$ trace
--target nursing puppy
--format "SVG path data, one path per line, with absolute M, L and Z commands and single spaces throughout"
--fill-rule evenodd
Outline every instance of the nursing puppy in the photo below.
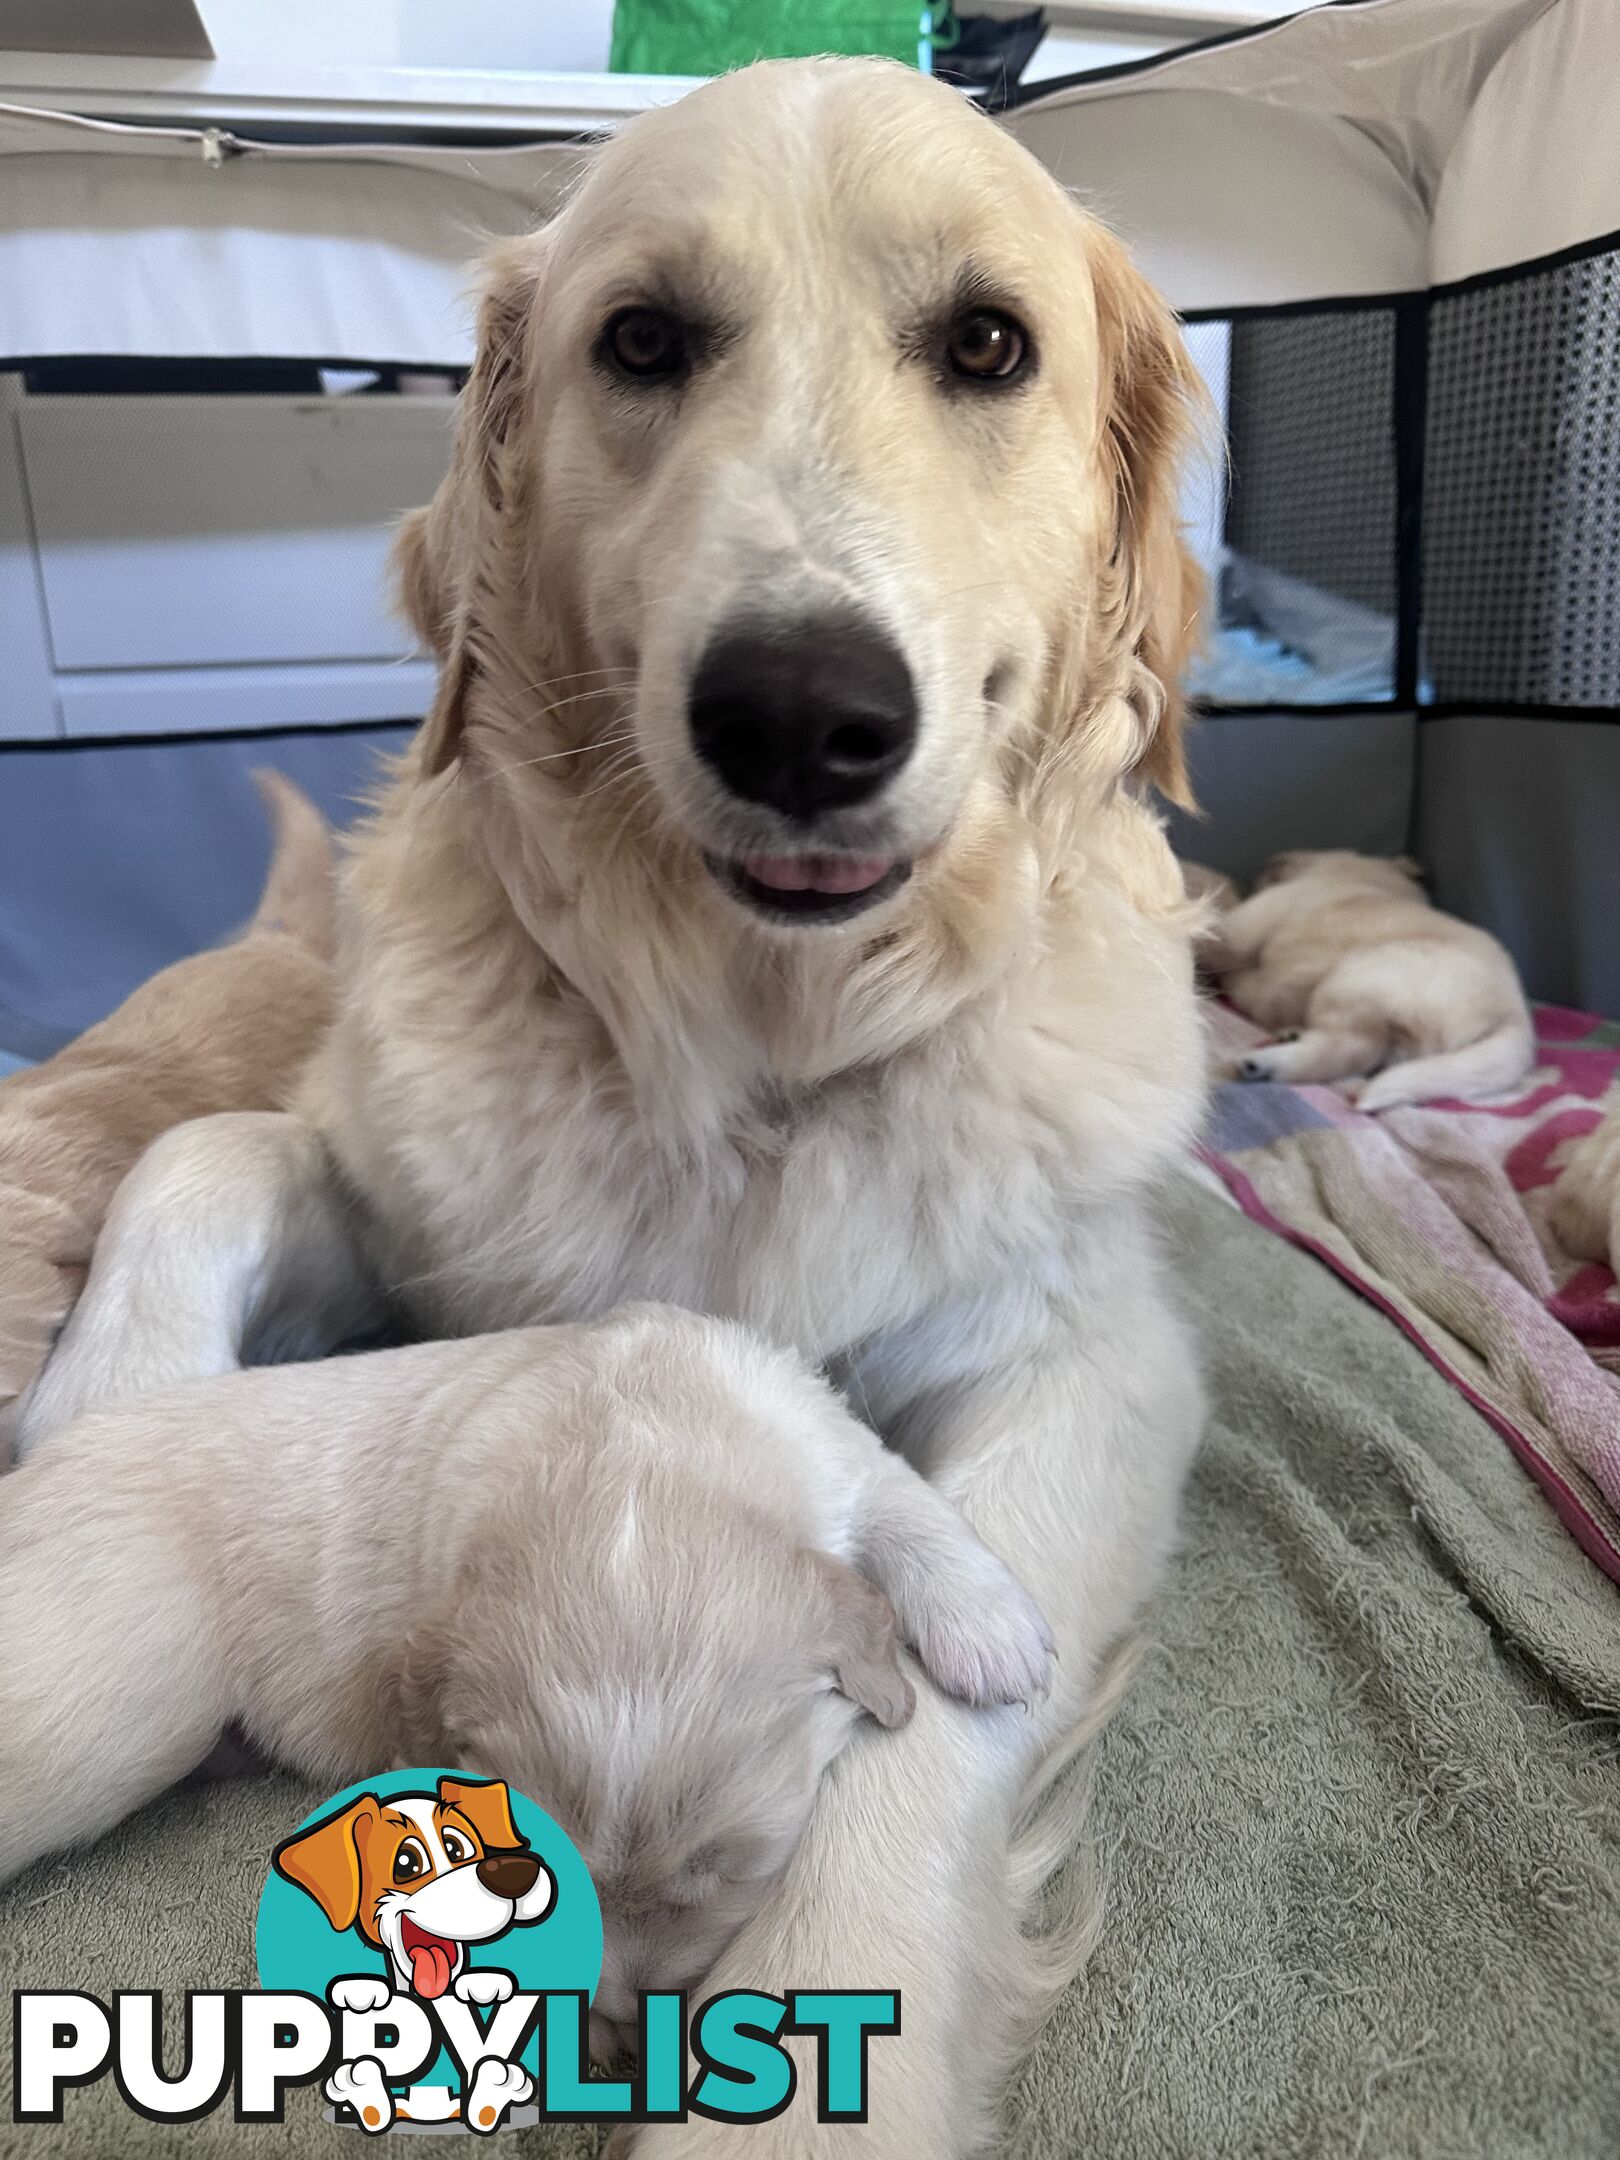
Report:
M 168 1128 L 212 1112 L 284 1108 L 331 1010 L 334 893 L 330 835 L 319 814 L 287 779 L 267 771 L 257 776 L 274 831 L 272 862 L 258 907 L 246 932 L 223 947 L 178 961 L 135 991 L 116 1011 L 43 1064 L 0 1081 L 0 1469 L 9 1461 L 11 1408 L 33 1379 L 83 1285 L 97 1234 L 119 1182 L 153 1139 Z
M 0 1876 L 103 1830 L 197 1764 L 232 1720 L 270 1757 L 330 1787 L 397 1765 L 442 1764 L 501 1777 L 554 1814 L 586 1859 L 603 1906 L 607 1942 L 597 2037 L 634 2031 L 638 1991 L 694 1985 L 777 1880 L 802 1831 L 820 1780 L 862 1710 L 892 1728 L 912 1715 L 895 1625 L 942 1688 L 972 1704 L 1029 1702 L 1045 1691 L 1051 1640 L 1031 1600 L 942 1500 L 796 1359 L 726 1323 L 644 1306 L 596 1323 L 387 1351 L 197 1384 L 82 1420 L 0 1484 Z
M 1227 911 L 1199 953 L 1233 1005 L 1280 1038 L 1243 1056 L 1235 1077 L 1305 1084 L 1365 1079 L 1356 1100 L 1368 1112 L 1449 1095 L 1469 1099 L 1508 1090 L 1530 1070 L 1534 1056 L 1533 1026 L 1512 960 L 1493 936 L 1434 909 L 1420 889 L 1416 864 L 1337 851 L 1298 851 L 1277 857 L 1263 872 L 1249 898 Z
M 402 537 L 408 593 L 441 662 L 436 705 L 347 859 L 340 1013 L 292 1118 L 206 1120 L 161 1140 L 120 1191 L 80 1306 L 29 1405 L 29 1430 L 257 1351 L 265 1309 L 293 1307 L 330 1343 L 403 1303 L 427 1334 L 583 1319 L 643 1297 L 733 1318 L 798 1349 L 1002 1551 L 1054 1625 L 1060 1663 L 1034 1714 L 974 1716 L 929 1690 L 904 1734 L 859 1736 L 834 1766 L 784 1880 L 708 1976 L 715 1988 L 880 1970 L 905 1996 L 905 2034 L 874 2055 L 864 2149 L 900 2160 L 955 2160 L 992 2136 L 994 2093 L 1080 1958 L 1081 1931 L 1040 1942 L 1043 1877 L 1067 1852 L 1082 1787 L 1053 1780 L 1161 1569 L 1203 1414 L 1198 1360 L 1151 1232 L 1151 1190 L 1180 1163 L 1201 1114 L 1203 1069 L 1187 901 L 1150 792 L 1184 793 L 1180 680 L 1200 602 L 1178 527 L 1180 467 L 1202 396 L 1172 313 L 1115 242 L 1011 135 L 946 87 L 893 64 L 819 59 L 738 70 L 615 132 L 548 227 L 495 253 L 447 483 Z M 796 2109 L 747 2132 L 753 2160 L 797 2153 L 807 2132 Z M 652 2157 L 726 2138 L 698 2120 L 639 2132 Z

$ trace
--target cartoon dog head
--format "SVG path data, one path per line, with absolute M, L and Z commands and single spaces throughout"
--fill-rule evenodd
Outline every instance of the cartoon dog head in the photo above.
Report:
M 276 1871 L 315 1900 L 335 1931 L 353 1930 L 385 1956 L 395 1988 L 431 1999 L 447 1992 L 466 1961 L 466 1945 L 494 1940 L 514 1925 L 534 1924 L 545 1917 L 556 1900 L 556 1882 L 549 1868 L 527 1847 L 514 1822 L 506 1783 L 440 1778 L 436 1792 L 379 1797 L 369 1793 L 280 1845 L 272 1856 Z

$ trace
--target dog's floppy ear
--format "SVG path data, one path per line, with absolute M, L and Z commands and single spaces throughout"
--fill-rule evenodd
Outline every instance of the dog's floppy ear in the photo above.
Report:
M 1186 460 L 1209 419 L 1209 400 L 1173 312 L 1114 237 L 1088 217 L 1086 229 L 1098 315 L 1103 409 L 1101 449 L 1113 502 L 1111 617 L 1138 661 L 1135 696 L 1141 743 L 1132 769 L 1174 803 L 1193 808 L 1184 752 L 1184 675 L 1197 644 L 1203 577 L 1182 536 L 1179 517 L 1180 480 Z
M 471 1823 L 486 1850 L 514 1850 L 526 1844 L 517 1826 L 511 1810 L 509 1787 L 504 1780 L 470 1781 L 442 1778 L 438 1782 L 438 1797 L 442 1806 L 456 1809 Z
M 431 529 L 432 511 L 427 506 L 409 511 L 398 523 L 392 549 L 392 566 L 399 607 L 422 647 L 443 661 L 448 652 L 450 640 L 450 612 Z
M 809 1553 L 817 1577 L 822 1600 L 825 1658 L 836 1689 L 867 1712 L 881 1725 L 892 1730 L 909 1722 L 915 1706 L 914 1693 L 901 1664 L 897 1620 L 888 1599 L 853 1568 L 822 1553 Z
M 530 475 L 524 464 L 521 419 L 527 390 L 531 320 L 550 242 L 545 232 L 504 242 L 487 256 L 473 367 L 461 395 L 450 469 L 430 507 L 408 513 L 397 530 L 393 564 L 401 605 L 418 636 L 440 659 L 436 698 L 423 726 L 424 769 L 429 775 L 445 771 L 460 753 L 468 691 L 480 664 L 479 641 L 487 631 L 488 581 L 507 552 L 521 552 L 502 536 L 522 516 Z
M 361 1895 L 361 1860 L 364 1846 L 382 1816 L 377 1796 L 367 1793 L 338 1813 L 284 1841 L 272 1854 L 276 1871 L 315 1900 L 334 1929 L 342 1933 L 353 1926 L 359 1914 Z

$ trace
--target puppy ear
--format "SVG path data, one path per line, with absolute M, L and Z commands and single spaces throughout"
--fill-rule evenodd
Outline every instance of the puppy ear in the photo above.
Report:
M 853 1568 L 822 1553 L 808 1554 L 816 1573 L 823 1603 L 825 1657 L 836 1688 L 888 1730 L 905 1726 L 916 1707 L 913 1690 L 901 1664 L 897 1620 L 888 1599 Z
M 508 1785 L 502 1780 L 474 1781 L 440 1778 L 437 1790 L 441 1805 L 458 1810 L 472 1825 L 486 1850 L 515 1850 L 526 1845 L 512 1815 Z
M 481 664 L 480 641 L 486 635 L 491 579 L 519 548 L 513 532 L 526 508 L 530 475 L 525 466 L 522 422 L 527 390 L 531 320 L 550 243 L 549 231 L 505 242 L 486 257 L 483 293 L 478 312 L 475 362 L 461 396 L 450 469 L 430 507 L 408 514 L 395 538 L 394 567 L 402 604 L 417 634 L 441 659 L 438 691 L 422 730 L 423 770 L 430 776 L 446 770 L 460 755 L 469 690 Z
M 1300 875 L 1309 863 L 1308 851 L 1293 850 L 1280 852 L 1266 862 L 1254 880 L 1251 890 L 1257 893 Z
M 1134 696 L 1141 737 L 1133 771 L 1182 808 L 1195 808 L 1186 767 L 1184 674 L 1197 644 L 1203 577 L 1181 535 L 1178 495 L 1183 467 L 1209 414 L 1207 391 L 1188 353 L 1176 316 L 1115 238 L 1088 218 L 1086 228 L 1097 304 L 1102 370 L 1103 424 L 1101 450 L 1113 499 L 1112 606 L 1116 627 L 1138 662 Z
M 290 1838 L 276 1848 L 272 1857 L 275 1870 L 317 1902 L 333 1929 L 343 1933 L 353 1926 L 359 1914 L 362 1890 L 361 1859 L 366 1842 L 380 1820 L 380 1803 L 375 1795 L 366 1794 L 339 1813 Z

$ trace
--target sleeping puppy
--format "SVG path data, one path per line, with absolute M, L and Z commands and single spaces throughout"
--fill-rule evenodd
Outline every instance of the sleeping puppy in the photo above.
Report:
M 274 829 L 274 853 L 259 907 L 243 936 L 220 948 L 181 960 L 143 985 L 116 1011 L 46 1062 L 0 1082 L 0 1469 L 10 1459 L 7 1413 L 37 1373 L 82 1287 L 95 1241 L 117 1184 L 153 1139 L 173 1126 L 208 1113 L 283 1108 L 331 1010 L 333 874 L 329 831 L 318 812 L 288 780 L 267 771 L 257 777 Z
M 1225 916 L 1237 903 L 1239 896 L 1237 888 L 1228 876 L 1210 866 L 1189 858 L 1177 858 L 1187 899 L 1203 903 L 1215 917 Z
M 1531 1020 L 1512 960 L 1489 933 L 1434 910 L 1420 889 L 1418 867 L 1407 859 L 1381 860 L 1342 851 L 1298 851 L 1278 856 L 1262 874 L 1249 898 L 1229 911 L 1199 954 L 1233 1004 L 1279 1039 L 1242 1057 L 1234 1077 L 1304 1084 L 1369 1078 L 1359 1091 L 1359 1107 L 1368 1112 L 1449 1095 L 1469 1099 L 1508 1090 L 1528 1072 L 1535 1056 Z
M 1186 898 L 1200 910 L 1193 926 L 1193 951 L 1200 978 L 1207 987 L 1216 980 L 1207 956 L 1211 949 L 1218 956 L 1221 950 L 1220 933 L 1225 916 L 1238 904 L 1240 894 L 1234 882 L 1222 872 L 1193 859 L 1177 858 Z
M 1578 1257 L 1615 1265 L 1620 1259 L 1620 1105 L 1611 1106 L 1602 1122 L 1572 1149 L 1551 1196 L 1548 1211 L 1548 1225 L 1564 1250 Z
M 781 1873 L 806 1823 L 820 1778 L 863 1710 L 889 1728 L 906 1723 L 914 1702 L 897 1650 L 902 1633 L 943 1690 L 974 1705 L 1029 1702 L 1046 1689 L 1051 1637 L 1032 1602 L 944 1499 L 852 1416 L 805 1364 L 728 1323 L 643 1305 L 595 1322 L 418 1346 L 198 1383 L 81 1419 L 0 1484 L 0 1878 L 54 1849 L 95 1836 L 199 1763 L 229 1720 L 273 1758 L 330 1787 L 396 1765 L 438 1764 L 501 1776 L 553 1813 L 587 1860 L 603 1906 L 608 1951 L 597 2002 L 599 2046 L 634 2028 L 637 1992 L 697 1982 Z

